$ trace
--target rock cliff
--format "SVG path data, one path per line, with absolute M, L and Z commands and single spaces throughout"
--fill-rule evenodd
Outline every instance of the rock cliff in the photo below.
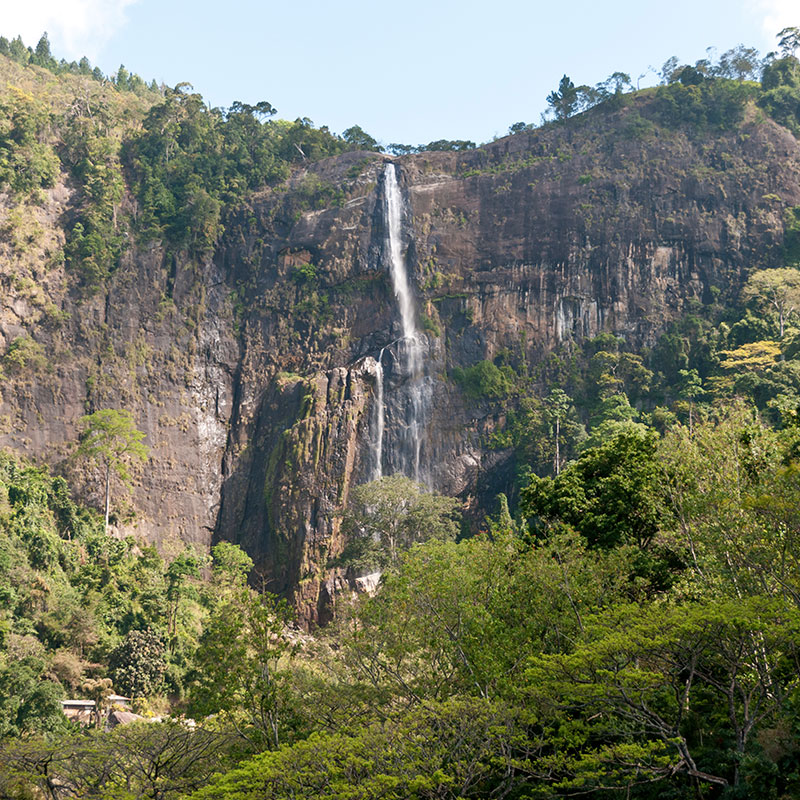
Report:
M 249 550 L 268 589 L 294 593 L 307 623 L 326 620 L 334 606 L 340 578 L 326 569 L 326 558 L 340 549 L 339 522 L 350 486 L 368 477 L 376 358 L 400 336 L 398 314 L 386 265 L 382 155 L 351 152 L 298 170 L 281 187 L 255 195 L 229 218 L 216 251 L 200 261 L 167 254 L 159 242 L 130 246 L 106 294 L 84 297 L 52 256 L 61 244 L 70 188 L 63 180 L 25 222 L 39 228 L 27 243 L 5 208 L 0 295 L 0 351 L 29 336 L 34 342 L 26 369 L 5 359 L 0 414 L 0 444 L 69 467 L 91 492 L 92 482 L 66 459 L 80 415 L 107 405 L 132 409 L 153 453 L 134 490 L 135 518 L 117 515 L 120 531 L 138 533 L 168 549 L 225 538 Z M 734 299 L 748 270 L 780 263 L 786 207 L 800 205 L 800 144 L 789 132 L 749 108 L 745 121 L 731 130 L 713 133 L 635 124 L 648 107 L 644 96 L 620 111 L 590 113 L 563 125 L 515 135 L 467 152 L 420 153 L 395 160 L 405 204 L 403 241 L 425 333 L 433 392 L 424 456 L 433 487 L 469 498 L 503 457 L 481 446 L 495 421 L 483 406 L 468 403 L 446 374 L 454 366 L 468 366 L 508 348 L 533 363 L 562 343 L 610 330 L 638 347 L 651 343 L 668 322 L 691 305 L 718 296 Z M 387 425 L 391 422 L 392 364 L 388 358 Z

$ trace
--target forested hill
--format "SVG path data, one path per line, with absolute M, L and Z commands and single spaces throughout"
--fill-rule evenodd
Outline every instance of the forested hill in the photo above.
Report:
M 626 797 L 639 800 L 792 798 L 800 794 L 800 483 L 800 29 L 787 29 L 767 59 L 743 46 L 694 65 L 666 62 L 658 86 L 636 91 L 622 72 L 591 88 L 564 77 L 548 98 L 549 120 L 479 147 L 464 141 L 382 147 L 356 125 L 340 136 L 307 120 L 281 121 L 267 101 L 213 110 L 190 86 L 158 87 L 121 68 L 114 76 L 52 57 L 45 37 L 35 49 L 0 38 L 0 718 L 0 798 L 349 798 Z M 394 473 L 391 447 L 407 428 L 398 342 L 405 341 L 386 249 L 393 240 L 408 269 L 424 366 L 427 417 L 419 452 L 427 487 Z M 67 695 L 96 703 L 87 725 L 68 721 L 60 707 Z M 137 718 L 110 730 L 115 693 L 127 696 Z

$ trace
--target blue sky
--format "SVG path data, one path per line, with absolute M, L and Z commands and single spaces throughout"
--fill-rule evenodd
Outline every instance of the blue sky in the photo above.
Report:
M 27 44 L 34 44 L 43 30 L 48 30 L 55 55 L 71 58 L 86 54 L 106 72 L 114 72 L 121 63 L 144 77 L 172 84 L 188 80 L 213 105 L 269 100 L 285 118 L 306 116 L 339 132 L 356 123 L 383 142 L 422 143 L 441 138 L 485 141 L 504 133 L 515 121 L 538 121 L 547 96 L 565 72 L 577 83 L 596 84 L 618 69 L 647 84 L 655 80 L 648 67 L 658 68 L 672 54 L 689 63 L 705 56 L 707 46 L 722 51 L 742 42 L 766 52 L 775 46 L 774 34 L 783 26 L 800 24 L 799 0 L 672 0 L 668 3 L 644 4 L 639 0 L 544 2 L 537 0 L 412 0 L 384 4 L 359 0 L 287 2 L 232 0 L 222 3 L 205 0 L 0 0 L 0 33 L 8 37 L 21 33 Z

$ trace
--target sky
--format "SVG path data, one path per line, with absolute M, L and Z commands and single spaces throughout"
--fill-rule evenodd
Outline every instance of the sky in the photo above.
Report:
M 283 118 L 308 117 L 338 133 L 356 123 L 380 141 L 417 144 L 439 139 L 469 139 L 479 143 L 504 135 L 512 122 L 538 122 L 550 93 L 565 73 L 577 84 L 597 84 L 616 70 L 628 73 L 643 86 L 655 83 L 655 71 L 673 54 L 688 64 L 705 57 L 708 46 L 720 53 L 742 42 L 763 52 L 775 49 L 778 29 L 800 25 L 800 0 L 672 0 L 662 3 L 643 3 L 639 0 L 574 0 L 570 3 L 534 0 L 407 0 L 390 3 L 362 0 L 280 0 L 0 0 L 0 33 L 8 38 L 19 35 L 32 46 L 47 30 L 53 55 L 71 60 L 85 55 L 106 73 L 114 73 L 121 63 L 144 78 L 173 85 L 186 80 L 214 106 L 228 106 L 235 100 L 253 104 L 267 99 Z

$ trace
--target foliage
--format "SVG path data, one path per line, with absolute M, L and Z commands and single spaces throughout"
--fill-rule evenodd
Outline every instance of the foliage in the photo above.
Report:
M 87 798 L 130 798 L 147 797 L 169 800 L 206 785 L 212 774 L 231 765 L 231 736 L 208 727 L 190 727 L 177 719 L 163 722 L 138 722 L 118 727 L 109 732 L 98 731 L 81 735 L 29 738 L 22 740 L 7 740 L 0 745 L 0 790 L 6 798 L 27 798 L 36 790 L 36 796 L 59 797 L 65 785 L 77 796 Z
M 219 776 L 207 787 L 192 795 L 193 800 L 277 798 L 313 799 L 324 796 L 350 800 L 368 797 L 381 797 L 387 800 L 481 798 L 491 791 L 507 791 L 522 782 L 513 747 L 516 731 L 513 711 L 501 705 L 477 700 L 459 699 L 418 709 L 406 715 L 398 715 L 364 728 L 355 734 L 315 734 L 293 747 L 258 756 L 225 775 Z
M 646 550 L 658 531 L 665 510 L 658 488 L 662 480 L 656 456 L 657 437 L 653 431 L 634 425 L 622 428 L 600 446 L 586 450 L 576 461 L 572 462 L 555 478 L 533 478 L 523 493 L 523 509 L 527 517 L 551 523 L 559 521 L 572 526 L 583 535 L 589 544 L 602 547 L 613 547 L 628 542 Z
M 119 159 L 120 141 L 103 131 L 100 120 L 95 121 L 81 116 L 71 120 L 64 133 L 64 153 L 62 157 L 68 166 L 81 191 L 82 207 L 79 219 L 72 228 L 65 249 L 65 256 L 68 267 L 77 273 L 88 290 L 95 291 L 101 287 L 116 267 L 122 250 L 124 237 L 118 219 L 120 205 L 126 190 Z
M 791 268 L 777 268 L 755 272 L 750 276 L 742 292 L 742 298 L 746 301 L 752 301 L 759 310 L 774 310 L 778 316 L 779 324 L 779 338 L 783 339 L 786 322 L 800 309 L 800 270 Z
M 575 113 L 579 100 L 579 91 L 567 75 L 563 75 L 559 83 L 558 89 L 550 93 L 547 98 L 547 102 L 553 111 L 557 121 L 565 121 Z
M 342 132 L 342 139 L 349 145 L 351 149 L 367 151 L 382 152 L 384 148 L 371 136 L 367 133 L 358 125 L 355 125 Z
M 288 617 L 288 607 L 285 602 L 268 595 L 257 596 L 243 585 L 234 586 L 212 611 L 202 633 L 194 660 L 195 668 L 191 678 L 190 705 L 192 712 L 203 716 L 214 714 L 229 722 L 240 736 L 257 750 L 280 745 L 287 700 L 279 664 L 289 647 L 283 633 Z
M 397 473 L 354 488 L 342 525 L 347 544 L 340 561 L 358 568 L 383 568 L 396 565 L 402 551 L 421 541 L 454 539 L 458 531 L 458 504 L 456 500 L 429 491 L 419 484 Z
M 120 644 L 109 655 L 109 668 L 114 687 L 118 691 L 133 697 L 145 697 L 155 694 L 160 690 L 166 667 L 164 644 L 160 636 L 151 630 L 134 630 L 129 632 Z
M 772 62 L 765 67 L 762 77 L 762 86 L 763 92 L 759 100 L 759 105 L 777 121 L 790 129 L 796 134 L 800 131 L 800 63 L 792 53 L 786 53 L 783 57 Z
M 60 162 L 52 147 L 47 143 L 45 134 L 52 123 L 51 117 L 46 107 L 29 94 L 13 87 L 8 96 L 0 101 L 0 187 L 9 188 L 14 194 L 26 194 L 54 185 L 60 170 Z
M 12 340 L 2 359 L 3 366 L 11 372 L 38 371 L 44 369 L 48 364 L 43 345 L 28 336 L 19 336 Z
M 513 388 L 513 373 L 508 366 L 498 367 L 490 360 L 484 360 L 466 368 L 455 367 L 451 371 L 450 376 L 462 389 L 467 396 L 477 399 L 499 400 L 509 395 Z
M 718 80 L 707 80 L 696 72 L 690 80 L 684 71 L 683 78 L 666 86 L 658 87 L 655 98 L 655 111 L 660 122 L 670 127 L 687 126 L 697 130 L 702 130 L 708 128 L 731 129 L 742 119 L 747 101 L 756 96 L 756 91 L 753 86 L 738 81 Z
M 347 144 L 330 134 L 326 128 L 315 129 L 310 120 L 302 119 L 292 123 L 265 119 L 276 112 L 266 101 L 253 106 L 237 102 L 225 111 L 208 108 L 200 95 L 193 92 L 187 83 L 165 92 L 164 102 L 152 107 L 145 118 L 142 132 L 125 143 L 122 154 L 142 210 L 138 227 L 149 237 L 165 236 L 177 247 L 201 253 L 212 247 L 223 230 L 222 217 L 223 208 L 241 201 L 247 193 L 261 186 L 285 179 L 290 163 L 316 159 L 341 152 Z
M 142 442 L 144 434 L 135 427 L 132 414 L 126 410 L 104 409 L 81 418 L 79 422 L 82 429 L 81 441 L 76 451 L 78 457 L 85 458 L 99 466 L 103 472 L 105 484 L 105 524 L 108 529 L 110 508 L 110 482 L 112 474 L 124 484 L 129 484 L 131 480 L 131 470 L 134 465 L 146 461 L 150 449 Z

